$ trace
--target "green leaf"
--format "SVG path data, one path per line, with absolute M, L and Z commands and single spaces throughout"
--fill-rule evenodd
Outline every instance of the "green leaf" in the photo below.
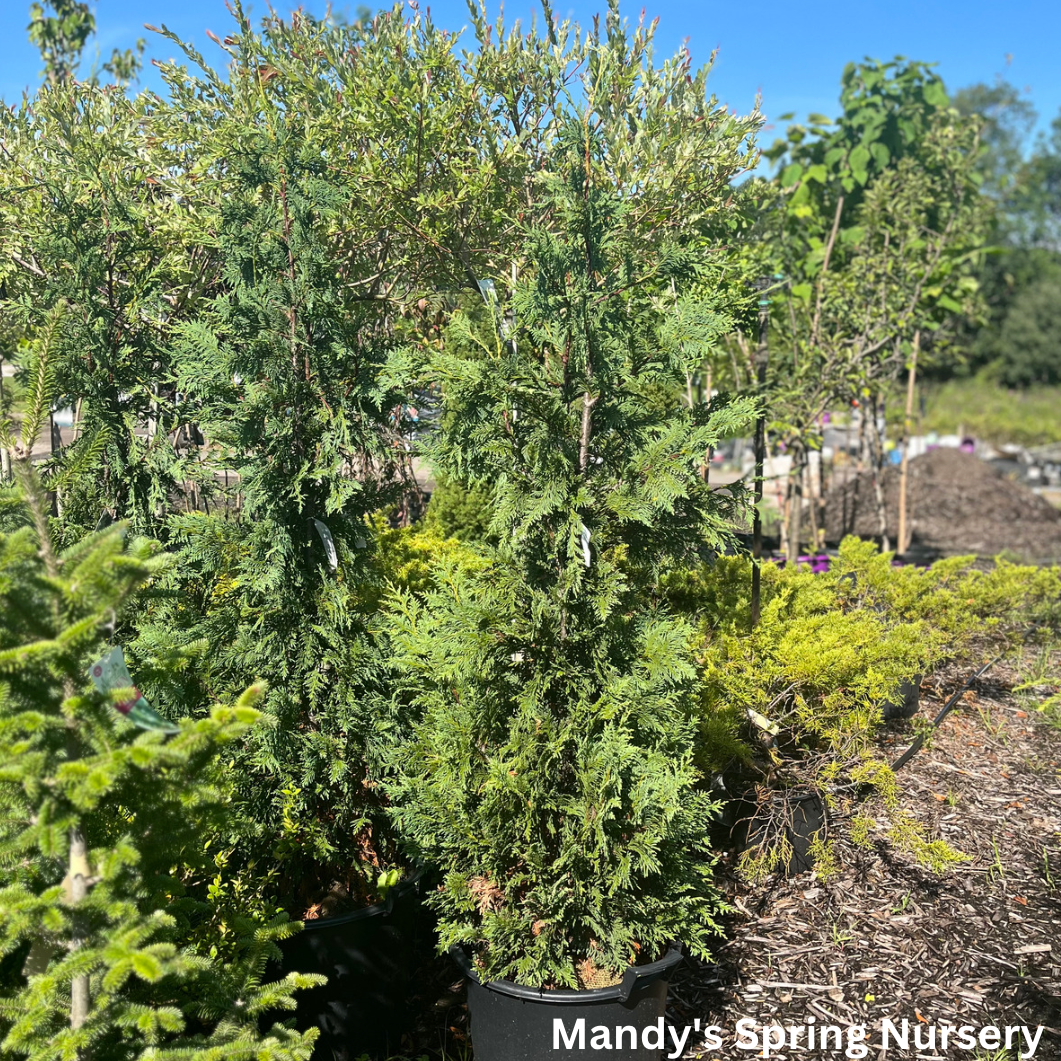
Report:
M 924 87 L 923 94 L 925 101 L 931 106 L 938 109 L 943 109 L 948 107 L 950 102 L 942 81 L 937 79 L 927 83 Z
M 888 164 L 890 160 L 890 153 L 886 145 L 879 141 L 875 141 L 870 146 L 870 152 L 879 169 L 883 170 Z
M 858 178 L 857 173 L 866 171 L 871 159 L 869 150 L 864 145 L 860 144 L 852 149 L 849 156 L 849 164 L 851 169 L 856 176 L 856 179 L 860 179 L 860 183 L 865 183 L 864 178 Z

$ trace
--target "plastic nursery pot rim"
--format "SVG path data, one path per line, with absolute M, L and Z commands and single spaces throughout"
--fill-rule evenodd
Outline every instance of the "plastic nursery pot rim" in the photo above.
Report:
M 404 898 L 418 890 L 425 871 L 420 867 L 412 876 L 401 881 L 390 889 L 385 901 L 360 909 L 329 917 L 302 920 L 304 933 L 331 929 L 370 918 L 389 915 L 398 899 Z
M 459 943 L 449 947 L 449 954 L 465 976 L 486 989 L 498 994 L 526 1001 L 541 1001 L 558 1004 L 589 1004 L 601 1002 L 626 1002 L 641 983 L 649 984 L 659 979 L 665 979 L 682 958 L 681 943 L 671 942 L 663 958 L 643 966 L 629 966 L 620 984 L 603 988 L 579 990 L 575 989 L 553 989 L 528 987 L 505 980 L 483 982 L 465 950 Z

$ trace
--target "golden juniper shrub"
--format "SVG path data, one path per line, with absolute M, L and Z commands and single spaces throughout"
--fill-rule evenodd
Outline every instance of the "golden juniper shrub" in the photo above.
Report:
M 985 571 L 973 566 L 972 558 L 945 559 L 928 568 L 898 567 L 873 544 L 849 537 L 841 546 L 839 558 L 825 574 L 767 564 L 762 569 L 762 615 L 754 629 L 749 617 L 751 563 L 746 557 L 723 557 L 690 571 L 672 571 L 664 580 L 664 593 L 671 606 L 695 618 L 701 683 L 697 763 L 706 776 L 724 779 L 729 787 L 756 781 L 763 790 L 810 785 L 820 792 L 830 812 L 851 813 L 868 792 L 891 842 L 937 872 L 963 857 L 941 841 L 928 841 L 901 804 L 899 781 L 872 742 L 881 720 L 881 702 L 898 698 L 901 684 L 952 659 L 994 655 L 1031 622 L 1052 622 L 1059 616 L 1060 570 L 1017 566 L 1001 560 Z M 740 857 L 743 871 L 757 880 L 788 864 L 784 830 L 762 828 L 753 833 L 762 839 Z M 855 812 L 848 831 L 854 843 L 869 845 L 878 818 Z M 821 855 L 825 839 L 816 839 L 813 850 Z

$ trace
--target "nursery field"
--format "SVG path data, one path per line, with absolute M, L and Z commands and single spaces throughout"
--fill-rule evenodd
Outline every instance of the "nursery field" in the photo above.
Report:
M 1054 380 L 1045 236 L 1029 236 L 1027 298 L 991 271 L 1013 196 L 986 162 L 991 114 L 952 98 L 930 62 L 862 60 L 843 69 L 835 118 L 815 113 L 764 145 L 765 116 L 720 104 L 686 48 L 657 59 L 654 20 L 625 21 L 616 1 L 586 30 L 545 8 L 529 31 L 471 4 L 466 47 L 417 5 L 347 18 L 230 9 L 217 66 L 165 27 L 148 29 L 177 58 L 157 63 L 160 91 L 134 89 L 141 46 L 77 76 L 95 16 L 80 0 L 33 4 L 29 34 L 45 62 L 40 87 L 0 109 L 0 1055 L 6 1061 L 524 1061 L 830 1056 L 995 1061 L 1061 1058 L 1061 510 L 969 453 L 937 448 L 912 458 L 918 386 L 974 363 L 1016 389 Z M 1050 151 L 1036 147 L 1017 176 L 1055 188 Z M 740 472 L 714 474 L 725 453 Z

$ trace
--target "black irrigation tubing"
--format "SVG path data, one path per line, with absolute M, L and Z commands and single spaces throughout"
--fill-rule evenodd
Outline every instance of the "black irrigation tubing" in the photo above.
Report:
M 891 766 L 891 770 L 895 772 L 899 770 L 911 760 L 923 746 L 925 741 L 929 735 L 935 732 L 956 704 L 960 697 L 973 683 L 1007 654 L 1008 648 L 1003 651 L 983 665 L 979 669 L 969 676 L 959 689 L 949 699 L 934 719 L 928 731 L 918 735 L 911 745 Z M 1034 623 L 1029 626 L 1024 634 L 1029 634 L 1044 627 L 1047 623 Z
M 982 666 L 968 678 L 946 703 L 932 722 L 931 731 L 920 733 L 911 745 L 891 766 L 891 770 L 895 772 L 899 770 L 909 762 L 923 746 L 928 734 L 935 731 L 954 707 L 961 696 L 973 683 L 989 669 L 1004 657 L 1005 651 Z

